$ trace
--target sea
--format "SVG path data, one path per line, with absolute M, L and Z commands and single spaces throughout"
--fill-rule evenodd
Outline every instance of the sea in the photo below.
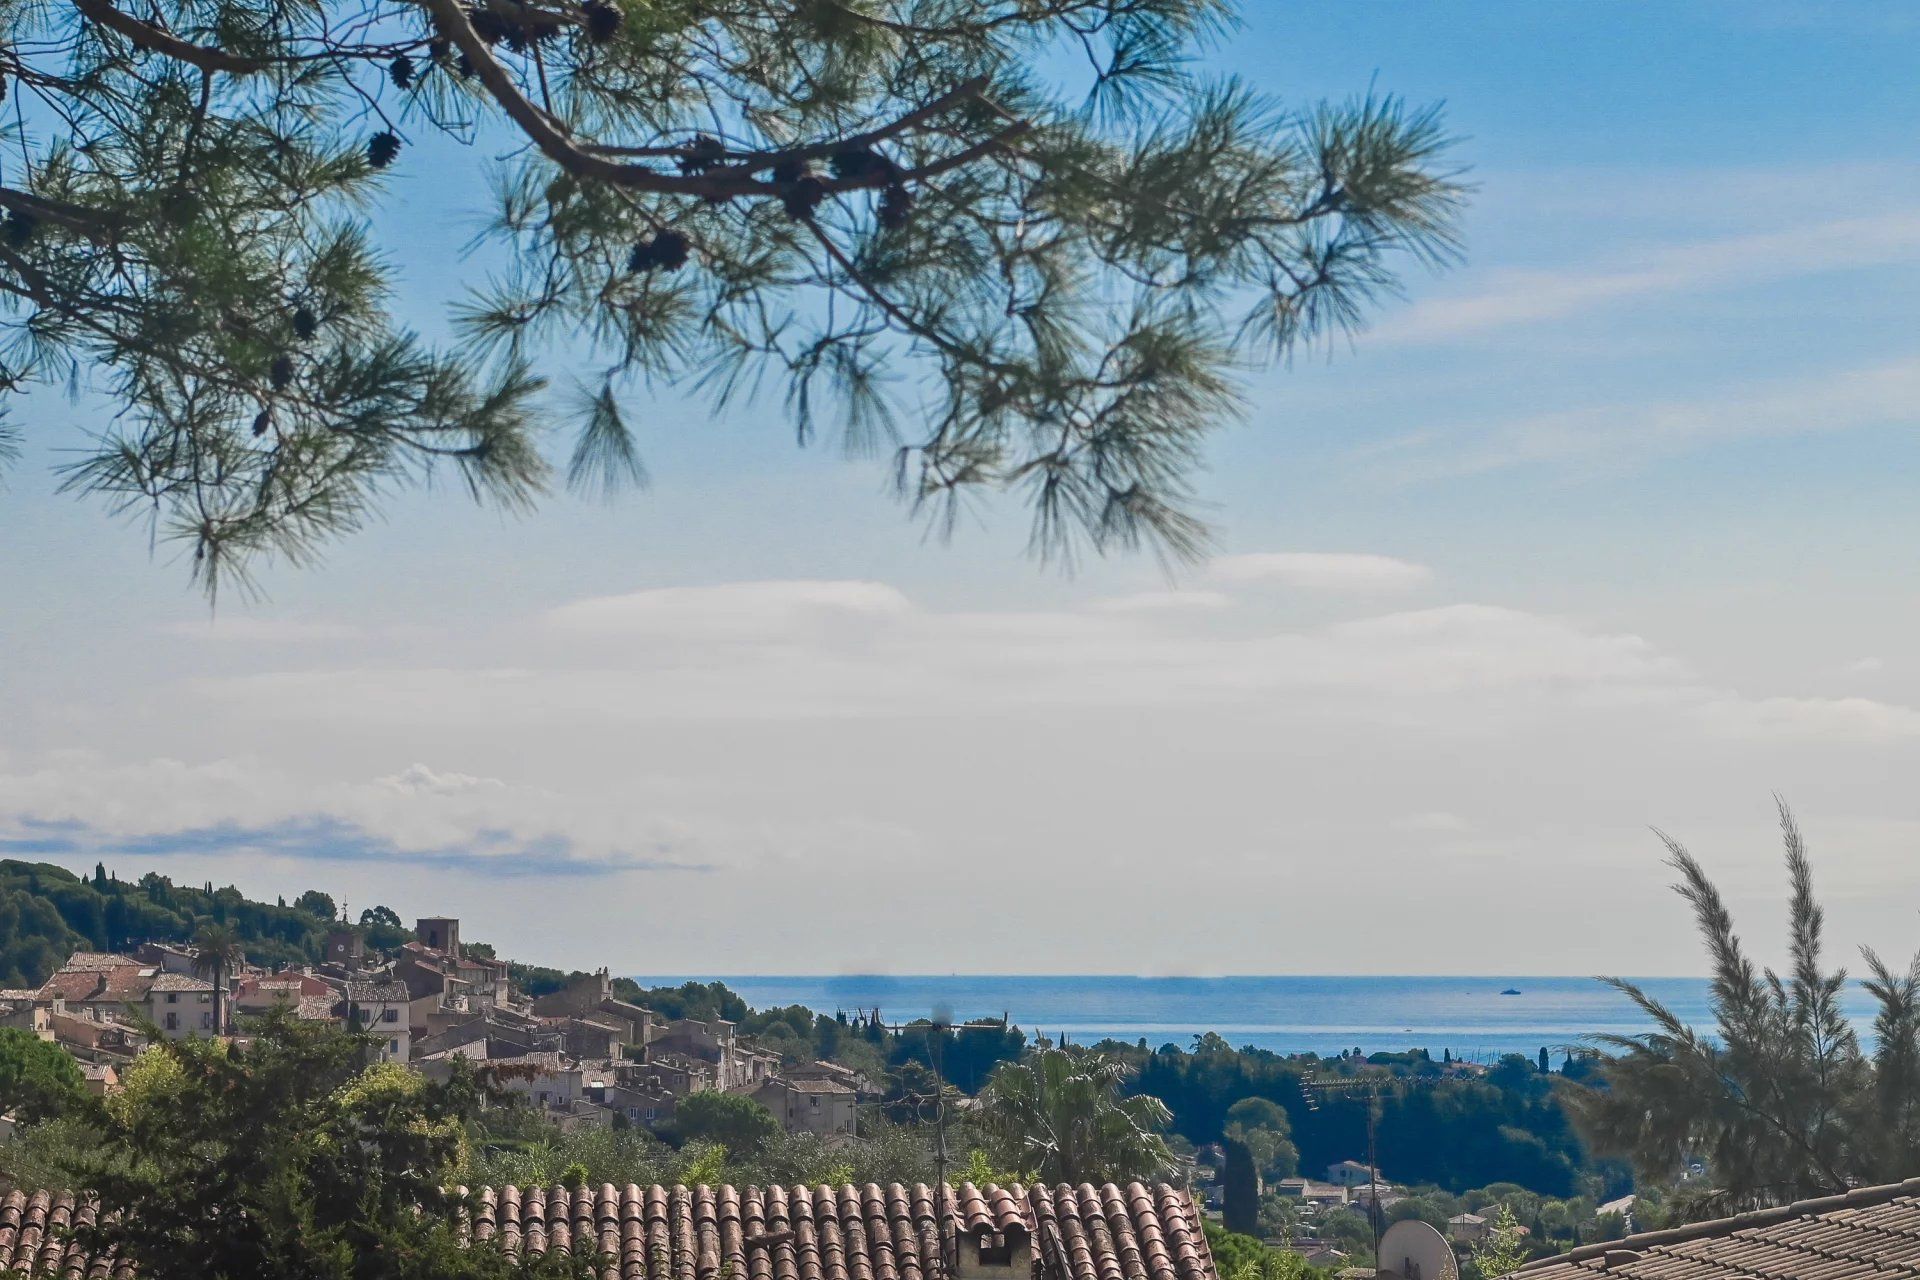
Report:
M 654 975 L 635 978 L 644 987 L 720 979 L 756 1008 L 802 1005 L 826 1014 L 877 1010 L 889 1022 L 944 1014 L 960 1019 L 1005 1016 L 1027 1032 L 1089 1044 L 1105 1038 L 1189 1047 L 1198 1034 L 1216 1032 L 1234 1046 L 1329 1056 L 1357 1048 L 1365 1053 L 1419 1049 L 1473 1061 L 1491 1061 L 1506 1053 L 1536 1054 L 1543 1046 L 1556 1056 L 1601 1034 L 1634 1035 L 1651 1029 L 1651 1023 L 1628 998 L 1591 978 L 1503 976 L 1293 976 L 1157 977 L 1035 975 Z M 1687 1022 L 1705 1031 L 1713 1026 L 1706 979 L 1658 977 L 1635 981 Z M 1867 1040 L 1872 998 L 1856 985 L 1848 992 L 1846 1009 Z

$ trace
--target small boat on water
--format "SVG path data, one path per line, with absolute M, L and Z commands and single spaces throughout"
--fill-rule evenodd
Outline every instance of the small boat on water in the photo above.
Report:
M 1503 990 L 1500 994 L 1504 996 L 1517 996 L 1523 993 L 1518 989 L 1509 987 Z

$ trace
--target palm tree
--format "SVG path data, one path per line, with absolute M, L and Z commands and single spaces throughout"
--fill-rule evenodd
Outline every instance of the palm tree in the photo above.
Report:
M 1040 1047 L 996 1070 L 981 1093 L 983 1122 L 1003 1147 L 1003 1159 L 1025 1177 L 1048 1183 L 1097 1183 L 1161 1177 L 1176 1171 L 1179 1162 L 1162 1135 L 1172 1115 L 1159 1098 L 1123 1092 L 1131 1070 L 1121 1061 L 1088 1048 Z
M 1720 893 L 1690 852 L 1661 834 L 1680 882 L 1673 887 L 1691 906 L 1712 966 L 1711 1005 L 1717 1025 L 1711 1034 L 1698 1032 L 1639 986 L 1619 978 L 1601 979 L 1633 1000 L 1655 1025 L 1647 1035 L 1595 1037 L 1605 1049 L 1596 1086 L 1567 1085 L 1568 1106 L 1582 1135 L 1597 1154 L 1624 1156 L 1650 1183 L 1672 1182 L 1690 1159 L 1705 1160 L 1710 1188 L 1678 1197 L 1683 1212 L 1695 1215 L 1724 1213 L 1844 1191 L 1853 1185 L 1899 1180 L 1920 1171 L 1920 955 L 1902 974 L 1863 948 L 1869 978 L 1861 984 L 1877 1003 L 1873 1049 L 1867 1053 L 1842 1007 L 1848 974 L 1821 966 L 1824 914 L 1815 897 L 1804 839 L 1787 806 L 1778 804 L 1791 890 L 1788 969 L 1783 973 L 1757 966 L 1741 943 Z
M 224 1034 L 227 1030 L 225 1002 L 226 977 L 245 961 L 237 934 L 228 926 L 217 922 L 201 925 L 195 936 L 194 945 L 198 951 L 193 966 L 197 976 L 210 976 L 213 984 L 213 1020 L 215 1035 Z

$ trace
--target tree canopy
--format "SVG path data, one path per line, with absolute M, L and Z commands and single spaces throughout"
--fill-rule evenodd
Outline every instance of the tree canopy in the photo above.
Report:
M 511 1276 L 589 1276 L 597 1261 L 587 1252 L 515 1261 L 491 1246 L 464 1243 L 458 1235 L 453 1184 L 463 1151 L 465 1124 L 477 1113 L 481 1095 L 464 1072 L 438 1085 L 394 1063 L 367 1065 L 368 1041 L 327 1026 L 302 1023 L 277 1010 L 246 1045 L 201 1038 L 156 1043 L 128 1071 L 124 1093 L 94 1104 L 89 1119 L 96 1139 L 73 1158 L 74 1186 L 97 1198 L 101 1213 L 75 1225 L 77 1241 L 97 1256 L 106 1252 L 151 1278 L 264 1275 L 322 1280 L 503 1280 Z
M 773 1141 L 781 1131 L 780 1121 L 760 1102 L 744 1095 L 708 1090 L 689 1094 L 678 1103 L 674 1117 L 674 1127 L 682 1138 L 717 1143 L 731 1152 L 751 1155 Z
M 81 1096 L 85 1083 L 75 1059 L 63 1049 L 20 1028 L 0 1028 L 0 1112 L 31 1122 L 60 1114 Z
M 1781 973 L 1757 964 L 1739 937 L 1724 899 L 1699 862 L 1676 840 L 1663 836 L 1679 894 L 1690 904 L 1712 967 L 1711 1002 L 1717 1026 L 1709 1033 L 1696 1030 L 1634 983 L 1607 979 L 1636 1002 L 1656 1027 L 1646 1035 L 1600 1037 L 1613 1053 L 1601 1059 L 1592 1084 L 1568 1086 L 1568 1098 L 1580 1129 L 1597 1150 L 1630 1158 L 1640 1177 L 1655 1185 L 1675 1182 L 1689 1159 L 1704 1159 L 1708 1175 L 1675 1198 L 1679 1212 L 1711 1215 L 1845 1191 L 1852 1186 L 1900 1180 L 1920 1166 L 1920 956 L 1899 970 L 1865 948 L 1866 988 L 1877 1004 L 1872 1051 L 1864 1050 L 1841 1005 L 1848 974 L 1823 967 L 1824 913 L 1814 893 L 1810 860 L 1800 828 L 1783 802 L 1778 808 L 1790 885 L 1789 966 Z
M 1084 1047 L 1037 1047 L 1019 1060 L 997 1067 L 981 1095 L 981 1122 L 1000 1144 L 1002 1162 L 1026 1178 L 1051 1183 L 1151 1180 L 1171 1174 L 1179 1164 L 1163 1136 L 1172 1114 L 1158 1098 L 1123 1091 L 1132 1071 L 1117 1058 Z
M 1438 112 L 1382 96 L 1298 108 L 1190 65 L 1236 18 L 1230 0 L 498 0 L 164 0 L 44 5 L 0 2 L 0 81 L 12 96 L 0 232 L 0 392 L 89 385 L 107 409 L 66 484 L 154 518 L 212 588 L 264 554 L 296 559 L 365 522 L 394 483 L 450 470 L 469 493 L 514 509 L 535 501 L 555 478 L 598 489 L 644 480 L 632 409 L 649 387 L 680 382 L 717 405 L 764 389 L 781 396 L 801 442 L 832 429 L 853 452 L 889 452 L 903 495 L 942 522 L 981 489 L 1016 489 L 1032 508 L 1034 544 L 1046 555 L 1146 543 L 1180 554 L 1202 541 L 1186 484 L 1204 431 L 1234 413 L 1238 371 L 1356 327 L 1406 263 L 1450 255 L 1460 194 Z M 455 312 L 453 346 L 434 347 L 395 320 L 396 265 L 367 213 L 391 198 L 385 178 L 413 164 L 457 184 L 484 167 L 491 183 L 493 270 L 476 269 Z M 573 432 L 564 463 L 542 446 L 556 418 Z

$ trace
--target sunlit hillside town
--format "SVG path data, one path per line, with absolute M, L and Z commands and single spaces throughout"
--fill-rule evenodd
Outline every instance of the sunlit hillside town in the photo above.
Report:
M 192 945 L 145 942 L 125 954 L 76 952 L 38 989 L 0 990 L 0 1025 L 23 1029 L 68 1051 L 80 1064 L 91 1086 L 104 1093 L 152 1039 L 243 1034 L 247 1019 L 279 1007 L 299 1019 L 371 1034 L 380 1059 L 406 1065 L 427 1076 L 444 1075 L 454 1058 L 484 1066 L 489 1076 L 565 1129 L 623 1124 L 665 1129 L 680 1098 L 705 1089 L 744 1094 L 763 1104 L 791 1132 L 834 1138 L 857 1134 L 857 1103 L 879 1095 L 875 1085 L 844 1066 L 823 1061 L 789 1062 L 738 1034 L 729 1021 L 664 1020 L 649 1010 L 615 998 L 607 971 L 580 977 L 563 990 L 533 998 L 515 991 L 507 963 L 463 951 L 458 918 L 419 919 L 412 939 L 388 955 L 368 950 L 363 931 L 345 926 L 328 935 L 325 961 L 273 971 L 240 960 L 216 982 L 205 956 Z

